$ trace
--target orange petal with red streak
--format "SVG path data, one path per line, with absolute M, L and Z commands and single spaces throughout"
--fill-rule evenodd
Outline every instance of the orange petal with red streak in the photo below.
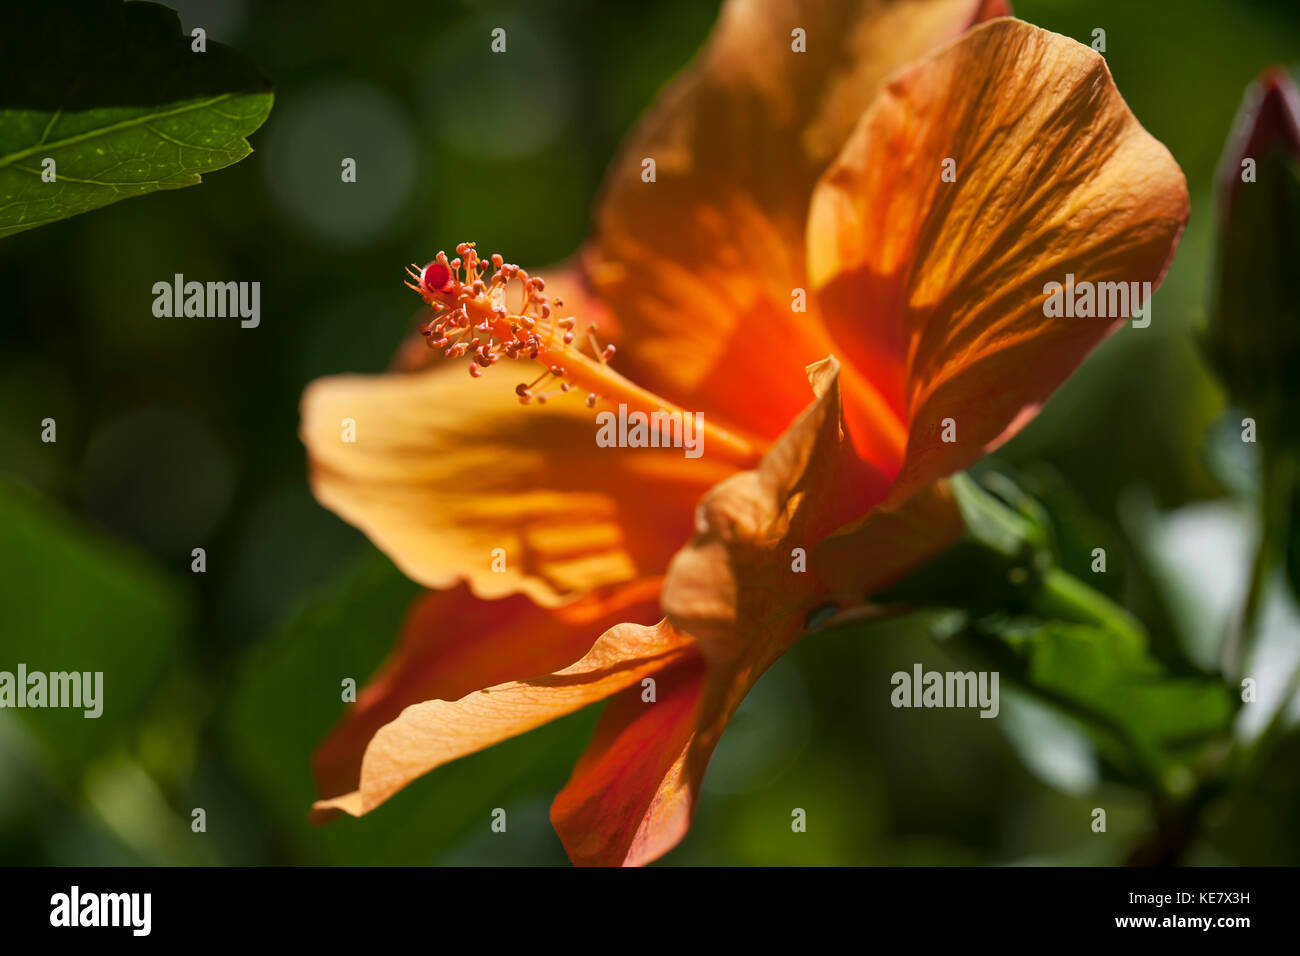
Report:
M 542 608 L 521 594 L 489 602 L 478 599 L 463 585 L 448 591 L 426 593 L 413 603 L 393 654 L 317 750 L 312 760 L 319 793 L 336 794 L 357 788 L 363 755 L 373 735 L 410 705 L 433 699 L 455 701 L 479 689 L 561 670 L 584 656 L 601 633 L 622 622 L 652 624 L 662 616 L 657 605 L 661 580 L 655 577 L 597 592 L 559 608 Z
M 642 686 L 630 687 L 609 701 L 590 744 L 551 809 L 551 820 L 571 860 L 577 865 L 642 865 L 656 859 L 677 844 L 688 828 L 705 767 L 688 761 L 688 747 L 694 737 L 696 710 L 707 671 L 702 661 L 693 657 L 655 675 L 655 701 L 645 701 Z
M 763 438 L 774 439 L 807 404 L 803 366 L 833 352 L 813 303 L 795 312 L 795 289 L 806 289 L 803 234 L 810 195 L 817 177 L 835 157 L 882 82 L 892 71 L 955 37 L 978 19 L 1007 12 L 1005 3 L 967 0 L 729 0 L 697 61 L 662 94 L 636 127 L 607 174 L 583 260 L 594 290 L 620 318 L 627 339 L 619 357 L 623 374 L 684 407 L 699 410 Z M 905 437 L 898 419 L 867 378 L 850 382 L 846 376 L 845 397 L 864 406 L 856 426 L 861 447 L 875 447 L 878 464 L 896 471 Z M 793 30 L 803 30 L 807 53 L 793 50 Z M 646 159 L 655 160 L 655 181 L 643 181 Z
M 906 458 L 885 504 L 895 507 L 929 482 L 967 466 L 1021 427 L 1093 347 L 1124 320 L 1045 317 L 1045 284 L 1073 275 L 1089 282 L 1160 282 L 1189 212 L 1185 178 L 1167 149 L 1143 129 L 1124 103 L 1101 56 L 1073 40 L 1009 19 L 987 23 L 893 78 L 867 113 L 814 193 L 808 228 L 808 266 L 843 358 L 891 391 L 890 403 L 906 411 L 909 433 Z M 943 419 L 955 421 L 956 442 L 941 441 Z M 946 159 L 955 162 L 956 182 L 943 180 Z
M 375 734 L 366 750 L 361 767 L 360 784 L 356 791 L 315 803 L 315 810 L 339 809 L 356 816 L 369 812 L 416 778 L 445 763 L 533 729 L 610 696 L 695 653 L 690 638 L 662 622 L 651 627 L 622 623 L 606 631 L 579 662 L 547 676 L 496 685 L 453 701 L 433 700 L 411 706 Z

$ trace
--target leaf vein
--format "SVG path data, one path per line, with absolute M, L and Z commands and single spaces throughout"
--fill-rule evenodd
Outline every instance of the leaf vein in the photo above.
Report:
M 207 100 L 189 103 L 176 109 L 159 113 L 144 114 L 60 140 L 50 143 L 38 143 L 28 148 L 0 158 L 0 167 L 10 165 L 43 149 L 57 149 L 102 136 L 120 130 L 148 124 L 157 119 L 164 117 L 178 115 L 206 108 L 212 104 L 229 99 L 240 94 L 228 93 Z

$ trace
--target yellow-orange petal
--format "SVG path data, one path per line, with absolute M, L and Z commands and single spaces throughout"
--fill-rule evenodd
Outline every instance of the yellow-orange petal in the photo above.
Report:
M 360 693 L 355 703 L 314 753 L 313 766 L 319 792 L 328 796 L 357 788 L 363 754 L 375 733 L 411 705 L 432 699 L 455 700 L 482 688 L 557 671 L 582 658 L 599 635 L 622 622 L 651 625 L 662 617 L 657 603 L 662 580 L 654 577 L 604 589 L 557 608 L 542 608 L 521 594 L 489 602 L 476 598 L 466 586 L 423 595 L 412 604 L 393 655 Z
M 340 376 L 314 381 L 303 396 L 301 434 L 308 451 L 311 486 L 318 500 L 364 532 L 410 577 L 429 588 L 444 589 L 466 580 L 478 597 L 493 598 L 521 592 L 543 606 L 553 606 L 593 589 L 659 573 L 689 531 L 694 500 L 732 468 L 708 456 L 687 460 L 681 449 L 608 448 L 597 445 L 594 414 L 577 394 L 562 395 L 543 405 L 521 406 L 512 389 L 522 372 L 502 363 L 474 381 L 461 363 L 423 372 L 369 376 Z
M 1048 318 L 1044 313 L 1046 283 L 1068 280 L 1159 284 L 1189 213 L 1185 180 L 1168 150 L 1143 129 L 1124 103 L 1101 56 L 1081 44 L 1015 20 L 998 20 L 982 26 L 891 79 L 814 192 L 808 227 L 808 270 L 843 358 L 892 392 L 891 403 L 905 409 L 909 433 L 906 458 L 885 505 L 896 506 L 928 482 L 966 466 L 1021 427 L 1094 346 L 1125 318 Z M 944 441 L 944 419 L 953 419 L 956 441 Z
M 584 259 L 593 288 L 615 311 L 626 332 L 618 367 L 630 377 L 684 407 L 705 412 L 759 436 L 774 438 L 807 403 L 803 366 L 831 352 L 814 303 L 797 312 L 796 289 L 805 289 L 803 237 L 808 202 L 816 178 L 837 153 L 882 81 L 897 68 L 954 37 L 978 19 L 1007 12 L 1005 3 L 967 0 L 729 0 L 697 61 L 660 96 L 624 145 L 606 178 Z M 902 443 L 898 423 L 866 379 L 851 390 L 869 411 L 856 426 L 862 442 L 878 416 L 880 434 L 869 435 L 881 452 Z M 654 182 L 646 182 L 648 160 L 654 161 Z
M 552 803 L 551 820 L 571 860 L 578 865 L 633 866 L 649 863 L 676 845 L 688 829 L 704 770 L 702 762 L 688 760 L 695 731 L 696 710 L 707 673 L 702 660 L 693 656 L 655 675 L 655 700 L 647 701 L 641 686 L 631 687 L 609 700 L 590 743 L 565 786 Z
M 468 695 L 456 701 L 433 700 L 410 706 L 373 736 L 362 761 L 358 790 L 314 804 L 317 810 L 338 809 L 358 817 L 376 807 L 414 779 L 443 764 L 535 728 L 616 693 L 695 653 L 692 640 L 663 621 L 650 627 L 622 622 L 604 633 L 580 661 L 550 675 L 497 685 Z

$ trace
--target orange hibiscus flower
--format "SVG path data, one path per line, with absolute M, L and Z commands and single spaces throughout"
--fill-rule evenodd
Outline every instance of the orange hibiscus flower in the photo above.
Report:
M 608 700 L 591 743 L 552 808 L 551 819 L 572 861 L 596 864 L 643 864 L 672 849 L 687 829 L 708 759 L 734 710 L 764 670 L 807 631 L 810 614 L 828 604 L 855 605 L 952 543 L 963 527 L 943 480 L 1009 437 L 1123 317 L 1048 319 L 1043 286 L 1069 273 L 1094 282 L 1160 282 L 1189 212 L 1185 183 L 1174 159 L 1128 112 L 1101 57 L 1076 42 L 1006 18 L 1006 4 L 960 0 L 801 3 L 730 0 L 700 59 L 663 94 L 614 163 L 579 263 L 542 283 L 467 246 L 416 274 L 414 286 L 436 311 L 427 337 L 463 364 L 317 381 L 304 395 L 302 431 L 317 499 L 366 532 L 410 577 L 432 589 L 410 612 L 396 653 L 315 755 L 322 812 L 366 813 L 426 771 L 600 700 Z M 703 455 L 690 459 L 681 448 L 606 448 L 594 440 L 595 415 L 621 405 L 633 411 L 704 413 Z M 618 348 L 582 351 L 593 318 Z M 498 367 L 541 362 L 519 386 Z M 517 308 L 499 294 L 518 280 L 525 292 Z M 343 418 L 355 422 L 355 442 L 339 441 Z M 790 39 L 803 29 L 807 53 Z

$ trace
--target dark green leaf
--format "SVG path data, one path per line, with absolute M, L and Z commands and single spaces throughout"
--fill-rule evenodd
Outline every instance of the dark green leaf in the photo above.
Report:
M 0 85 L 0 238 L 135 196 L 200 183 L 202 174 L 230 166 L 252 152 L 245 138 L 265 121 L 274 99 L 265 80 L 236 52 L 214 42 L 198 53 L 173 12 L 155 4 L 100 0 L 82 4 L 36 4 L 7 23 L 0 58 L 5 74 Z
M 975 624 L 954 640 L 954 649 L 996 661 L 1004 673 L 1047 702 L 1082 722 L 1092 733 L 1103 753 L 1120 769 L 1163 790 L 1185 785 L 1171 770 L 1180 766 L 1191 766 L 1208 737 L 1227 730 L 1234 714 L 1234 700 L 1227 686 L 1210 678 L 1170 676 L 1149 653 L 1140 635 L 1095 625 L 1025 619 L 989 618 Z
M 980 614 L 998 608 L 1019 608 L 1027 601 L 1043 571 L 1051 564 L 1048 529 L 1041 523 L 1042 517 L 1022 500 L 1014 507 L 1000 499 L 964 472 L 949 478 L 966 529 L 960 541 L 888 589 L 873 596 L 875 603 L 957 607 Z M 985 480 L 993 480 L 1002 494 L 1011 494 L 1015 487 L 1000 475 L 988 475 Z
M 95 761 L 118 744 L 130 744 L 129 731 L 142 717 L 161 673 L 183 636 L 185 605 L 176 588 L 123 547 L 77 527 L 53 505 L 18 485 L 0 480 L 0 599 L 5 615 L 0 638 L 0 669 L 12 673 L 23 663 L 29 672 L 102 672 L 102 716 L 88 719 L 81 708 L 17 710 L 39 741 L 44 742 L 46 764 L 72 772 Z

